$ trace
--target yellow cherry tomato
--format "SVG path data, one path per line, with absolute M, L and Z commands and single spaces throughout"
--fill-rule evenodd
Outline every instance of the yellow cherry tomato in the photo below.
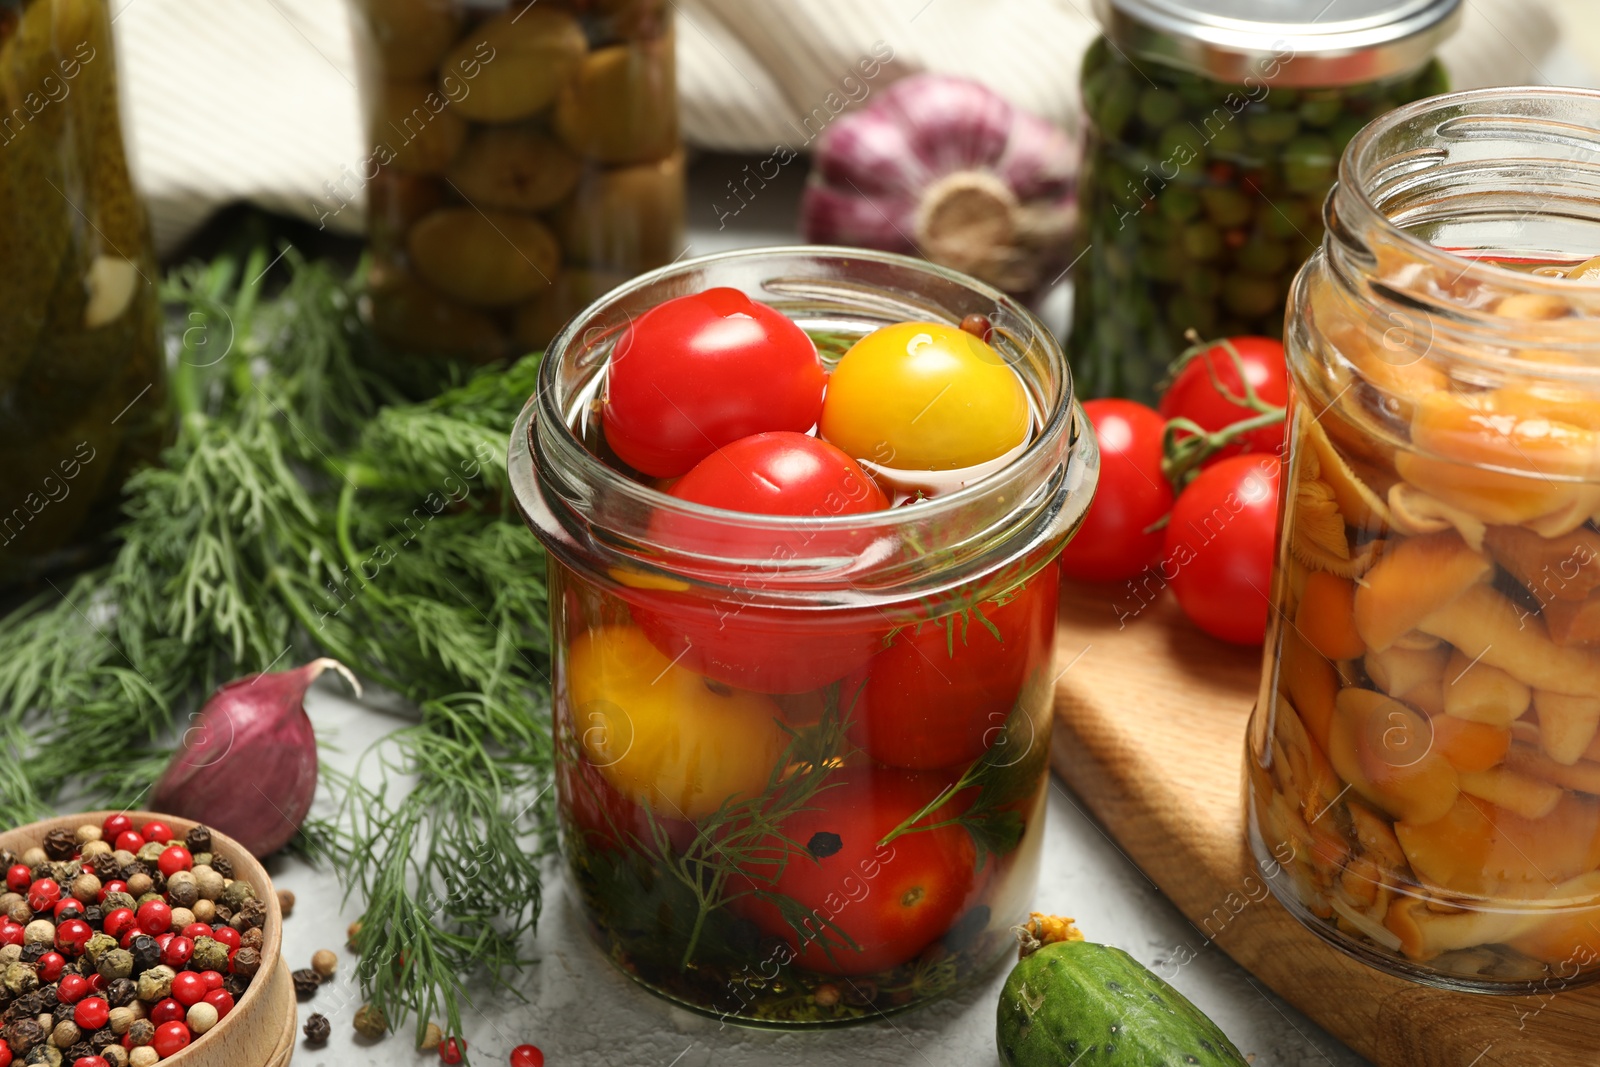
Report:
M 1026 441 L 1031 421 L 1026 392 L 1018 376 L 990 344 L 953 326 L 929 322 L 910 322 L 884 327 L 864 337 L 848 350 L 829 379 L 820 424 L 821 436 L 854 457 L 898 470 L 948 470 L 972 466 L 997 458 Z
M 610 625 L 578 635 L 568 647 L 567 684 L 575 725 L 584 753 L 618 791 L 633 800 L 647 803 L 660 816 L 691 819 L 710 815 L 728 797 L 760 794 L 789 737 L 779 726 L 780 708 L 767 696 L 716 684 L 666 659 L 638 628 Z

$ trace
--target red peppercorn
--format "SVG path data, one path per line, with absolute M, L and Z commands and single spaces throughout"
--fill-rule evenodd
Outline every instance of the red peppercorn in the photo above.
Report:
M 20 946 L 24 944 L 25 936 L 25 927 L 8 919 L 0 921 L 0 946 L 15 945 Z
M 130 908 L 115 908 L 103 917 L 103 930 L 110 936 L 121 939 L 130 932 L 137 932 L 138 928 L 135 914 Z
M 133 830 L 134 826 L 132 819 L 126 814 L 119 813 L 109 816 L 102 825 L 102 836 L 104 840 L 114 841 L 123 833 Z
M 207 991 L 203 980 L 198 973 L 191 971 L 183 971 L 174 976 L 171 986 L 171 997 L 186 1008 L 202 1000 Z
M 147 843 L 142 835 L 134 830 L 129 830 L 118 835 L 115 841 L 114 848 L 118 851 L 125 851 L 136 854 Z
M 66 963 L 65 958 L 58 952 L 47 952 L 37 960 L 37 974 L 40 980 L 47 983 L 54 982 L 60 977 L 65 968 Z
M 110 1067 L 108 1061 L 103 1057 L 96 1055 L 90 1055 L 92 1056 L 80 1057 L 75 1060 L 73 1067 Z
M 52 879 L 42 878 L 33 882 L 27 890 L 27 898 L 29 906 L 37 913 L 51 910 L 61 897 L 60 885 Z
M 177 936 L 170 939 L 162 949 L 162 963 L 179 971 L 188 964 L 193 955 L 194 943 L 191 938 L 184 936 Z
M 191 1037 L 188 1027 L 182 1022 L 173 1021 L 158 1026 L 151 1044 L 160 1057 L 164 1059 L 174 1055 L 189 1045 Z
M 186 925 L 181 931 L 181 936 L 188 938 L 192 941 L 202 937 L 212 937 L 214 929 L 208 924 L 196 922 Z
M 173 846 L 163 851 L 158 859 L 158 866 L 162 874 L 170 878 L 175 873 L 191 870 L 194 866 L 192 857 L 188 849 L 180 846 Z
M 58 923 L 67 919 L 84 917 L 85 911 L 83 904 L 74 898 L 68 897 L 57 902 L 53 909 L 53 918 Z
M 199 972 L 202 979 L 208 992 L 221 989 L 225 980 L 223 975 L 219 972 L 214 970 L 206 970 L 208 971 Z
M 30 868 L 25 865 L 18 864 L 7 869 L 6 884 L 8 891 L 21 894 L 26 892 L 33 880 Z
M 174 839 L 175 835 L 171 828 L 165 823 L 153 820 L 140 827 L 140 831 L 147 842 L 163 844 Z
M 162 934 L 156 935 L 155 939 L 159 950 L 164 953 L 170 943 L 177 935 L 169 931 Z
M 236 950 L 241 945 L 241 935 L 231 927 L 218 925 L 214 930 L 213 938 L 230 949 L 230 959 L 232 950 Z
M 109 1005 L 105 999 L 96 996 L 83 999 L 76 1003 L 73 1016 L 75 1022 L 83 1031 L 95 1031 L 106 1025 L 109 1019 Z
M 438 1047 L 439 1057 L 444 1064 L 456 1065 L 461 1063 L 466 1046 L 465 1040 L 452 1037 L 442 1041 Z
M 203 999 L 205 1003 L 212 1005 L 217 1011 L 219 1019 L 225 1017 L 234 1007 L 234 998 L 225 989 L 217 988 L 207 993 Z
M 61 922 L 56 929 L 55 946 L 58 951 L 64 955 L 76 957 L 82 953 L 88 941 L 93 935 L 93 931 L 89 924 L 80 918 L 74 918 Z
M 544 1061 L 544 1055 L 538 1047 L 530 1044 L 524 1044 L 513 1049 L 510 1055 L 510 1061 L 511 1067 L 543 1067 Z
M 120 942 L 120 947 L 126 949 L 131 949 L 132 942 L 136 937 L 145 936 L 138 928 L 136 923 L 122 935 Z
M 90 991 L 94 993 L 99 993 L 105 991 L 109 983 L 105 976 L 98 973 L 88 975 L 88 982 Z
M 169 931 L 172 923 L 171 907 L 161 900 L 148 900 L 138 908 L 136 915 L 139 928 L 149 935 L 156 935 Z
M 98 902 L 103 903 L 108 895 L 114 892 L 127 893 L 127 885 L 125 881 L 119 880 L 113 880 L 103 884 L 97 896 Z
M 6 1040 L 0 1038 L 0 1067 L 11 1067 L 12 1059 L 12 1053 Z
M 158 1025 L 174 1021 L 183 1020 L 186 1016 L 186 1008 L 172 996 L 159 1001 L 149 1009 L 150 1020 Z
M 92 864 L 86 863 L 80 864 L 80 873 L 85 874 L 96 874 L 96 869 Z M 74 859 L 78 858 L 75 854 Z
M 90 991 L 89 981 L 81 975 L 74 973 L 68 973 L 62 975 L 57 985 L 57 997 L 59 1002 L 69 1004 L 75 1004 L 86 996 Z

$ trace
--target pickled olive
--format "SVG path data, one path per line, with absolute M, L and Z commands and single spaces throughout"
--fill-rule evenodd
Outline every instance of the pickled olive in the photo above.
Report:
M 446 172 L 446 177 L 460 195 L 476 206 L 534 213 L 552 207 L 573 191 L 579 181 L 582 164 L 556 141 L 536 131 L 513 128 L 487 128 L 475 133 Z
M 542 4 L 511 7 L 467 32 L 444 58 L 440 90 L 449 90 L 444 79 L 456 77 L 455 71 L 477 70 L 477 75 L 466 82 L 467 91 L 455 94 L 454 104 L 462 118 L 476 122 L 505 123 L 530 118 L 548 106 L 587 54 L 587 39 L 575 17 Z
M 454 42 L 461 23 L 461 12 L 455 0 L 360 0 L 360 8 L 389 77 L 397 80 L 427 78 L 439 65 L 441 60 Z
M 378 102 L 372 125 L 372 141 L 391 157 L 388 162 L 400 171 L 416 174 L 440 174 L 450 164 L 465 143 L 467 130 L 458 107 L 426 81 L 387 82 Z
M 678 140 L 676 99 L 671 89 L 675 79 L 674 43 L 670 35 L 662 39 L 601 48 L 585 58 L 575 77 L 561 85 L 552 127 L 574 153 L 608 164 L 635 164 L 659 159 L 672 153 Z
M 371 307 L 371 321 L 376 334 L 390 344 L 429 354 L 444 355 L 472 362 L 486 362 L 505 355 L 505 338 L 492 320 L 481 311 L 455 302 L 404 271 L 384 270 L 375 265 L 368 296 Z
M 685 217 L 685 174 L 683 153 L 679 152 L 659 162 L 605 170 L 584 185 L 554 212 L 552 223 L 571 263 L 593 268 L 632 263 L 651 265 L 666 263 L 678 254 Z
M 519 303 L 548 285 L 560 262 L 560 250 L 552 233 L 534 218 L 497 211 L 485 212 L 470 208 L 445 207 L 423 218 L 410 231 L 408 246 L 412 265 L 420 276 L 449 297 L 473 305 L 493 307 Z
M 391 165 L 381 167 L 367 187 L 369 233 L 374 247 L 381 252 L 403 250 L 406 233 L 414 223 L 443 204 L 446 190 L 440 178 L 406 173 Z
M 1335 177 L 1339 154 L 1367 119 L 1383 109 L 1439 91 L 1443 71 L 1436 62 L 1395 78 L 1346 87 L 1296 89 L 1222 84 L 1159 62 L 1139 60 L 1138 70 L 1124 55 L 1096 40 L 1081 71 L 1087 142 L 1079 189 L 1085 251 L 1072 271 L 1077 293 L 1069 345 L 1077 385 L 1085 396 L 1120 395 L 1150 401 L 1171 357 L 1183 348 L 1184 332 L 1281 336 L 1289 280 L 1322 236 L 1321 203 Z

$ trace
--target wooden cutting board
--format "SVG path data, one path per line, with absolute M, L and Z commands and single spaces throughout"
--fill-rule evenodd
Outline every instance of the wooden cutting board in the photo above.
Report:
M 1566 1067 L 1600 1063 L 1600 985 L 1523 998 L 1452 993 L 1391 978 L 1350 958 L 1305 929 L 1269 895 L 1245 844 L 1242 796 L 1244 736 L 1260 673 L 1260 650 L 1239 648 L 1211 639 L 1186 622 L 1169 593 L 1142 601 L 1122 586 L 1064 585 L 1060 614 L 1053 766 L 1127 853 L 1206 936 L 1272 989 L 1379 1067 Z

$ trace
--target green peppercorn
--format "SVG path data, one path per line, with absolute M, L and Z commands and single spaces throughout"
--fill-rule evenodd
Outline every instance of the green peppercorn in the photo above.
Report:
M 91 966 L 97 967 L 99 961 L 104 954 L 118 948 L 117 940 L 104 932 L 93 934 L 86 943 L 82 956 L 88 960 Z
M 113 910 L 124 908 L 135 910 L 136 900 L 131 894 L 121 891 L 107 893 L 105 900 L 102 903 L 102 908 L 108 913 Z
M 378 1040 L 383 1038 L 387 1033 L 388 1028 L 386 1019 L 382 1011 L 372 1004 L 366 1004 L 356 1012 L 353 1022 L 354 1027 L 358 1034 L 371 1040 Z
M 228 947 L 209 937 L 202 937 L 195 939 L 191 963 L 194 969 L 204 971 L 208 970 L 224 973 L 228 970 Z
M 18 961 L 7 966 L 0 978 L 0 983 L 11 996 L 21 996 L 39 988 L 39 980 L 35 967 Z
M 127 979 L 131 976 L 133 967 L 133 956 L 129 950 L 115 948 L 102 956 L 98 962 L 97 971 L 108 983 L 120 979 Z
M 243 906 L 245 902 L 256 898 L 255 890 L 249 883 L 243 880 L 236 880 L 224 890 L 221 902 L 236 911 Z
M 142 971 L 137 982 L 137 993 L 138 999 L 147 1003 L 153 1003 L 169 996 L 175 974 L 172 968 L 159 964 Z

